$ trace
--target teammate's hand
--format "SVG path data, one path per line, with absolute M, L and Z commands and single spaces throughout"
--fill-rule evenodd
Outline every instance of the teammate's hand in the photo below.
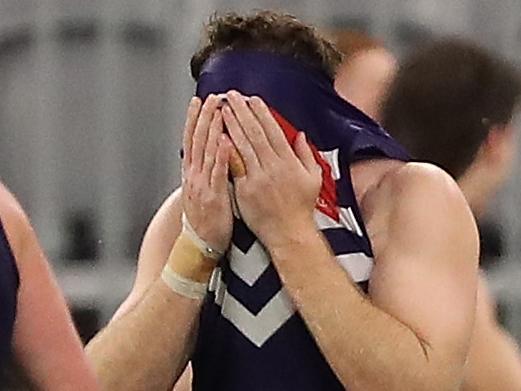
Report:
M 228 190 L 228 163 L 232 144 L 230 140 L 223 132 L 222 114 L 218 107 L 220 99 L 214 95 L 210 95 L 202 106 L 200 98 L 193 98 L 189 105 L 185 127 L 183 143 L 184 152 L 183 163 L 183 182 L 182 187 L 184 212 L 190 224 L 199 237 L 207 243 L 211 248 L 224 252 L 227 248 L 231 239 L 233 220 L 230 198 Z
M 303 133 L 299 134 L 292 150 L 282 130 L 272 115 L 266 104 L 258 97 L 250 98 L 247 102 L 239 93 L 232 91 L 227 94 L 229 105 L 224 106 L 222 110 L 224 121 L 232 140 L 241 155 L 246 167 L 246 175 L 234 178 L 237 203 L 242 217 L 248 226 L 267 247 L 283 245 L 288 241 L 293 241 L 302 230 L 315 229 L 313 211 L 320 189 L 322 181 L 320 166 L 316 162 Z

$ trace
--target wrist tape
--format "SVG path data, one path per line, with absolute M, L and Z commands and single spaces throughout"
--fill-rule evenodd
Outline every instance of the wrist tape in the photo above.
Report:
M 193 242 L 205 257 L 210 259 L 219 260 L 224 254 L 224 252 L 211 247 L 205 241 L 200 238 L 192 227 L 187 218 L 184 212 L 182 216 L 183 229 L 183 233 L 190 237 Z
M 170 254 L 168 261 L 161 274 L 161 278 L 166 285 L 175 292 L 185 297 L 193 299 L 203 299 L 206 294 L 209 279 L 218 261 L 225 253 L 213 249 L 200 239 L 188 222 L 183 214 L 183 229 L 176 241 Z

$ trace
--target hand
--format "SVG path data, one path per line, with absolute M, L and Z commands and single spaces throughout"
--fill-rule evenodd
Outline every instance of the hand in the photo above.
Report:
M 303 132 L 299 134 L 292 150 L 282 130 L 263 101 L 257 97 L 250 98 L 247 102 L 238 92 L 232 91 L 227 94 L 229 104 L 222 108 L 223 118 L 233 142 L 241 155 L 246 167 L 246 175 L 234 178 L 237 203 L 242 217 L 247 225 L 267 247 L 283 245 L 296 239 L 303 230 L 316 230 L 313 218 L 313 211 L 320 189 L 322 181 L 320 166 L 316 162 Z
M 232 236 L 233 219 L 230 198 L 228 190 L 228 163 L 232 145 L 230 140 L 223 132 L 223 126 L 222 115 L 218 107 L 220 99 L 214 95 L 210 95 L 202 106 L 199 98 L 193 98 L 189 105 L 183 140 L 184 155 L 183 160 L 183 183 L 182 187 L 184 212 L 190 224 L 199 237 L 207 243 L 213 249 L 224 252 L 228 247 Z

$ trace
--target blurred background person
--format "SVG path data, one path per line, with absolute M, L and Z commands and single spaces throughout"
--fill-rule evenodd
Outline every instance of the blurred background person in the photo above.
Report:
M 516 130 L 512 120 L 518 109 L 521 93 L 521 81 L 518 72 L 502 58 L 463 40 L 445 39 L 431 44 L 419 50 L 405 60 L 393 82 L 383 108 L 383 126 L 407 148 L 415 159 L 433 163 L 443 168 L 456 178 L 476 217 L 480 219 L 491 206 L 497 192 L 511 173 L 516 147 Z M 505 332 L 496 319 L 495 304 L 487 283 L 483 275 L 478 291 L 477 314 L 474 334 L 469 355 L 465 390 L 521 390 L 521 355 L 513 339 Z
M 397 61 L 393 54 L 385 48 L 383 43 L 365 33 L 353 30 L 338 30 L 333 32 L 331 36 L 337 47 L 344 56 L 342 65 L 338 69 L 335 81 L 335 88 L 341 96 L 376 121 L 380 121 L 380 115 L 381 105 L 390 84 L 397 70 Z
M 27 381 L 38 390 L 90 390 L 94 391 L 98 389 L 93 370 L 83 352 L 81 342 L 75 329 L 62 294 L 59 289 L 27 216 L 13 195 L 0 183 L 0 367 L 4 370 L 8 362 L 15 361 L 20 366 Z M 8 380 L 0 378 L 0 387 L 5 390 Z

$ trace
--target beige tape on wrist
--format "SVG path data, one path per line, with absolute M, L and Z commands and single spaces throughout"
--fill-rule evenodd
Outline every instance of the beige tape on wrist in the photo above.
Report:
M 183 215 L 183 229 L 176 241 L 171 252 L 167 263 L 162 272 L 161 277 L 164 283 L 175 292 L 183 296 L 193 299 L 203 299 L 206 294 L 209 279 L 219 259 L 224 255 L 222 252 L 211 249 L 205 242 L 200 239 L 189 224 Z
M 201 283 L 185 278 L 174 271 L 172 269 L 168 263 L 163 270 L 161 276 L 164 283 L 173 291 L 185 297 L 192 299 L 204 299 L 208 287 L 208 283 Z

